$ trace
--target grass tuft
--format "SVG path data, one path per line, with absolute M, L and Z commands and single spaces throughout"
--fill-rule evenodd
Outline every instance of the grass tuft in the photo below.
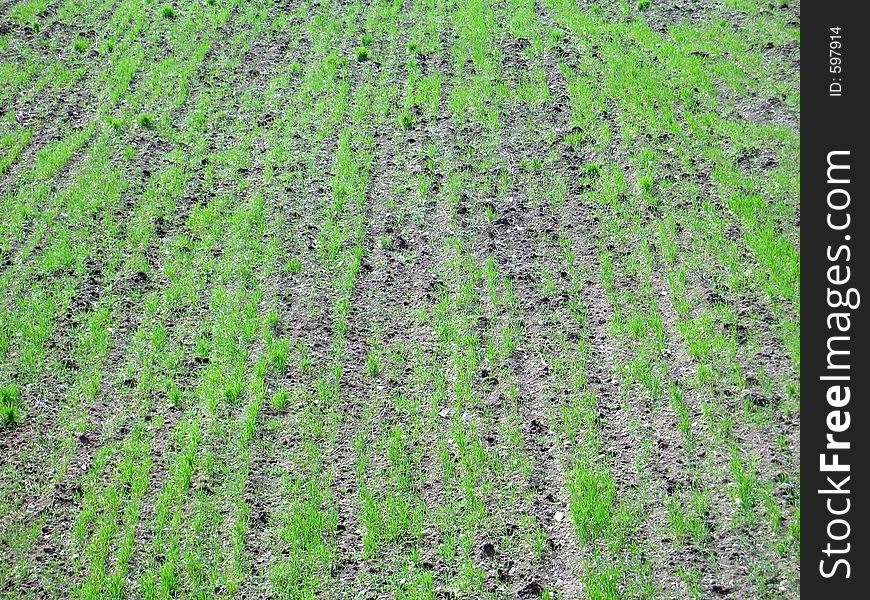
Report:
M 21 410 L 19 400 L 19 392 L 17 387 L 13 384 L 9 384 L 0 388 L 0 422 L 3 428 L 13 428 L 21 422 Z
M 271 396 L 270 403 L 273 408 L 278 411 L 282 411 L 286 409 L 289 399 L 289 392 L 285 389 L 279 389 Z
M 285 267 L 288 273 L 296 275 L 301 274 L 303 267 L 301 259 L 298 257 L 293 257 L 288 260 Z

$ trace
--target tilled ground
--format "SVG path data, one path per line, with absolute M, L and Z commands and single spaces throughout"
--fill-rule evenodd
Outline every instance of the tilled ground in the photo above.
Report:
M 0 188 L 2 195 L 0 362 L 3 409 L 0 437 L 0 593 L 8 597 L 797 598 L 799 594 L 799 4 L 746 1 L 591 3 L 562 0 L 480 0 L 355 3 L 338 1 L 46 2 L 1 3 Z

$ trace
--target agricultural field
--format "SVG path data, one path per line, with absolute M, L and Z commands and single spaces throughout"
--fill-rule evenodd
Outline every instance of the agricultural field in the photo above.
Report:
M 4 598 L 560 598 L 797 598 L 800 581 L 800 265 L 800 3 L 747 0 L 372 0 L 175 0 L 0 0 L 0 595 Z

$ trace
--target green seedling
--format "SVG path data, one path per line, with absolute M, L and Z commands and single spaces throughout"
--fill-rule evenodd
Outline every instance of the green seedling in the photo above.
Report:
M 19 400 L 19 392 L 17 387 L 13 384 L 8 384 L 0 388 L 0 420 L 4 428 L 11 428 L 19 424 L 21 420 L 21 410 Z
M 288 273 L 292 274 L 297 275 L 301 273 L 303 268 L 302 261 L 299 257 L 294 257 L 288 260 L 285 267 Z
M 373 377 L 377 375 L 380 371 L 381 367 L 380 354 L 376 349 L 371 349 L 368 353 L 366 361 L 366 370 L 369 375 Z
M 290 398 L 289 392 L 285 389 L 280 389 L 273 393 L 270 399 L 270 404 L 275 410 L 282 411 L 286 409 Z

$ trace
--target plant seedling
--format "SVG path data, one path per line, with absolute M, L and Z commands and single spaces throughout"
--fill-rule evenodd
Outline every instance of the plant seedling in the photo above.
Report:
M 282 411 L 286 409 L 288 403 L 289 397 L 289 392 L 285 389 L 278 389 L 272 396 L 270 400 L 271 405 L 275 410 Z
M 413 120 L 409 112 L 406 110 L 401 113 L 400 118 L 400 124 L 403 129 L 407 130 L 411 128 L 413 124 Z
M 13 383 L 0 388 L 0 422 L 3 428 L 10 428 L 15 426 L 20 423 L 21 417 L 21 413 L 19 405 L 19 393 L 17 388 Z
M 286 264 L 286 270 L 291 274 L 298 274 L 302 272 L 302 267 L 303 267 L 301 259 L 298 257 L 293 257 L 288 260 Z

